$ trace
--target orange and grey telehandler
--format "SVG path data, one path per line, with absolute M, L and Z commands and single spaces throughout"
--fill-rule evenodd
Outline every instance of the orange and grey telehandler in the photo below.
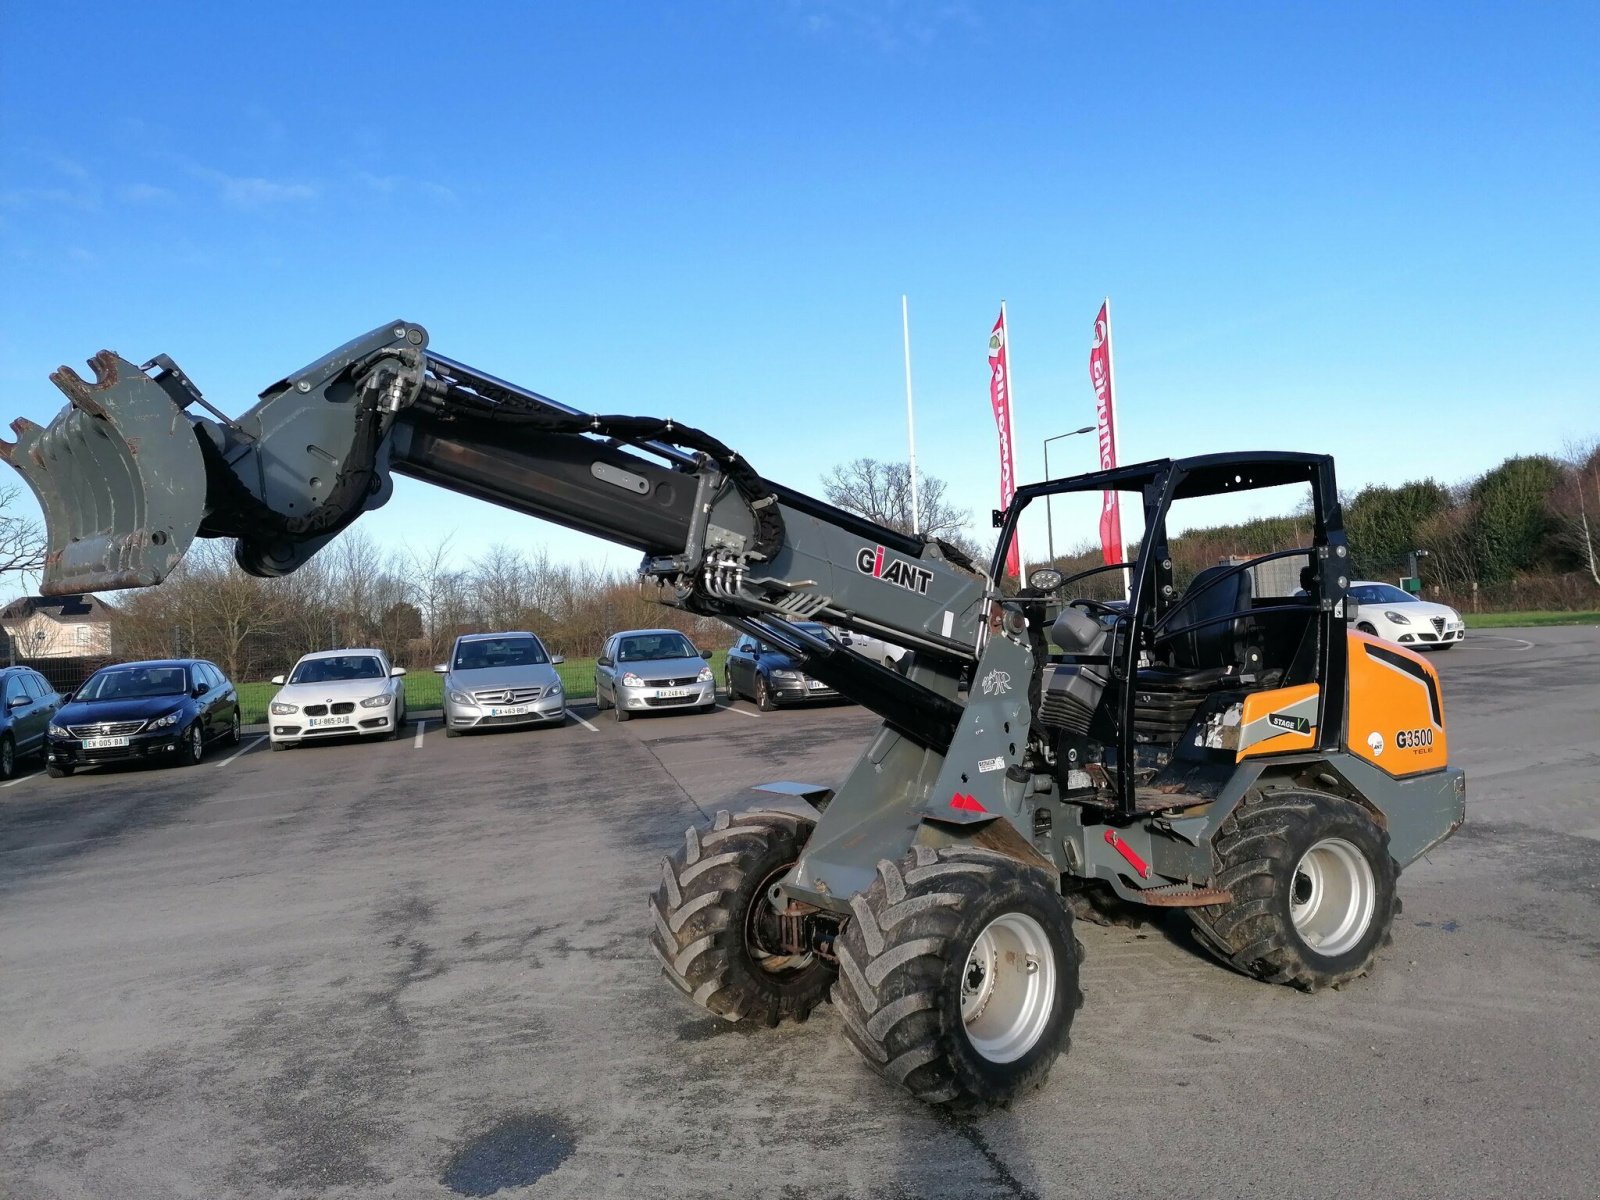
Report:
M 799 1019 L 830 997 L 848 1038 L 871 1067 L 925 1101 L 967 1110 L 1003 1103 L 1040 1082 L 1065 1047 L 1082 994 L 1073 915 L 1127 907 L 1183 910 L 1204 948 L 1240 973 L 1312 991 L 1363 976 L 1391 935 L 1399 871 L 1464 821 L 1464 773 L 1450 766 L 1438 675 L 1420 656 L 1348 631 L 1350 567 L 1331 458 L 1318 454 L 1255 452 L 1155 461 L 1024 487 L 997 517 L 999 544 L 987 569 L 940 540 L 895 532 L 765 479 L 715 437 L 664 419 L 585 414 L 434 353 L 421 326 L 395 321 L 275 382 L 237 419 L 210 405 L 168 356 L 137 366 L 107 351 L 92 359 L 92 382 L 64 368 L 51 377 L 70 402 L 47 428 L 20 420 L 0 451 L 40 497 L 50 542 L 45 593 L 159 585 L 196 536 L 234 538 L 239 565 L 257 576 L 291 572 L 363 512 L 386 502 L 396 472 L 636 548 L 662 603 L 714 618 L 789 653 L 809 673 L 883 718 L 855 765 L 830 785 L 765 784 L 766 808 L 719 814 L 664 861 L 647 932 L 667 976 L 690 1000 L 731 1021 Z M 995 585 L 1022 512 L 1047 496 L 1118 491 L 1144 514 L 1137 558 L 1102 570 L 1127 578 L 1126 603 L 1084 599 L 1093 582 L 1039 569 L 1013 595 Z M 1285 484 L 1302 484 L 1311 494 L 1311 545 L 1208 568 L 1179 586 L 1165 533 L 1174 501 Z M 883 638 L 912 651 L 894 670 L 801 626 L 801 619 Z

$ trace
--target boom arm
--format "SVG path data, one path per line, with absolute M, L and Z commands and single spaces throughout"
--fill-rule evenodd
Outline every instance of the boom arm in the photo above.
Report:
M 91 360 L 92 385 L 64 366 L 51 377 L 70 402 L 47 428 L 18 420 L 16 444 L 0 441 L 0 453 L 33 488 L 45 513 L 49 550 L 42 592 L 52 594 L 155 585 L 173 570 L 195 536 L 236 538 L 238 562 L 249 573 L 271 576 L 293 571 L 359 515 L 389 499 L 394 471 L 638 549 L 665 603 L 722 620 L 793 652 L 813 674 L 879 713 L 901 734 L 942 754 L 962 714 L 955 697 L 959 673 L 976 662 L 985 634 L 985 579 L 949 546 L 900 534 L 761 478 L 737 453 L 703 432 L 660 419 L 586 414 L 429 351 L 425 330 L 399 321 L 359 337 L 273 385 L 236 421 L 212 406 L 164 354 L 138 368 L 106 350 Z M 886 638 L 917 651 L 918 668 L 911 679 L 802 632 L 782 618 L 812 618 Z

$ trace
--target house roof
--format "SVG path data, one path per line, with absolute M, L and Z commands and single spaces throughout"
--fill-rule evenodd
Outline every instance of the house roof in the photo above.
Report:
M 67 624 L 108 622 L 116 609 L 92 593 L 51 597 L 25 596 L 12 601 L 0 610 L 0 620 L 14 621 L 25 620 L 36 614 L 41 614 L 58 622 Z

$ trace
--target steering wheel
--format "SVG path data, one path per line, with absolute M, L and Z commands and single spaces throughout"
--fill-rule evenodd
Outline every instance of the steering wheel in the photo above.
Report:
M 1128 615 L 1127 611 L 1108 603 L 1086 598 L 1080 598 L 1070 601 L 1069 607 L 1077 608 L 1092 616 L 1109 616 L 1120 619 Z

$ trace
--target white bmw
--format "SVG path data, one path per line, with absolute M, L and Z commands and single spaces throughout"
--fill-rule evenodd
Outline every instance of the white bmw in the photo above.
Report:
M 1354 581 L 1348 586 L 1347 597 L 1359 607 L 1352 620 L 1353 627 L 1368 634 L 1415 649 L 1449 649 L 1464 638 L 1464 624 L 1459 612 L 1446 605 L 1424 601 L 1391 584 L 1368 581 Z
M 357 735 L 393 738 L 405 722 L 406 706 L 402 680 L 406 669 L 392 666 L 383 651 L 374 649 L 346 649 L 307 654 L 298 661 L 288 676 L 275 676 L 271 682 L 282 686 L 269 705 L 269 730 L 272 750 L 285 750 L 307 739 Z

